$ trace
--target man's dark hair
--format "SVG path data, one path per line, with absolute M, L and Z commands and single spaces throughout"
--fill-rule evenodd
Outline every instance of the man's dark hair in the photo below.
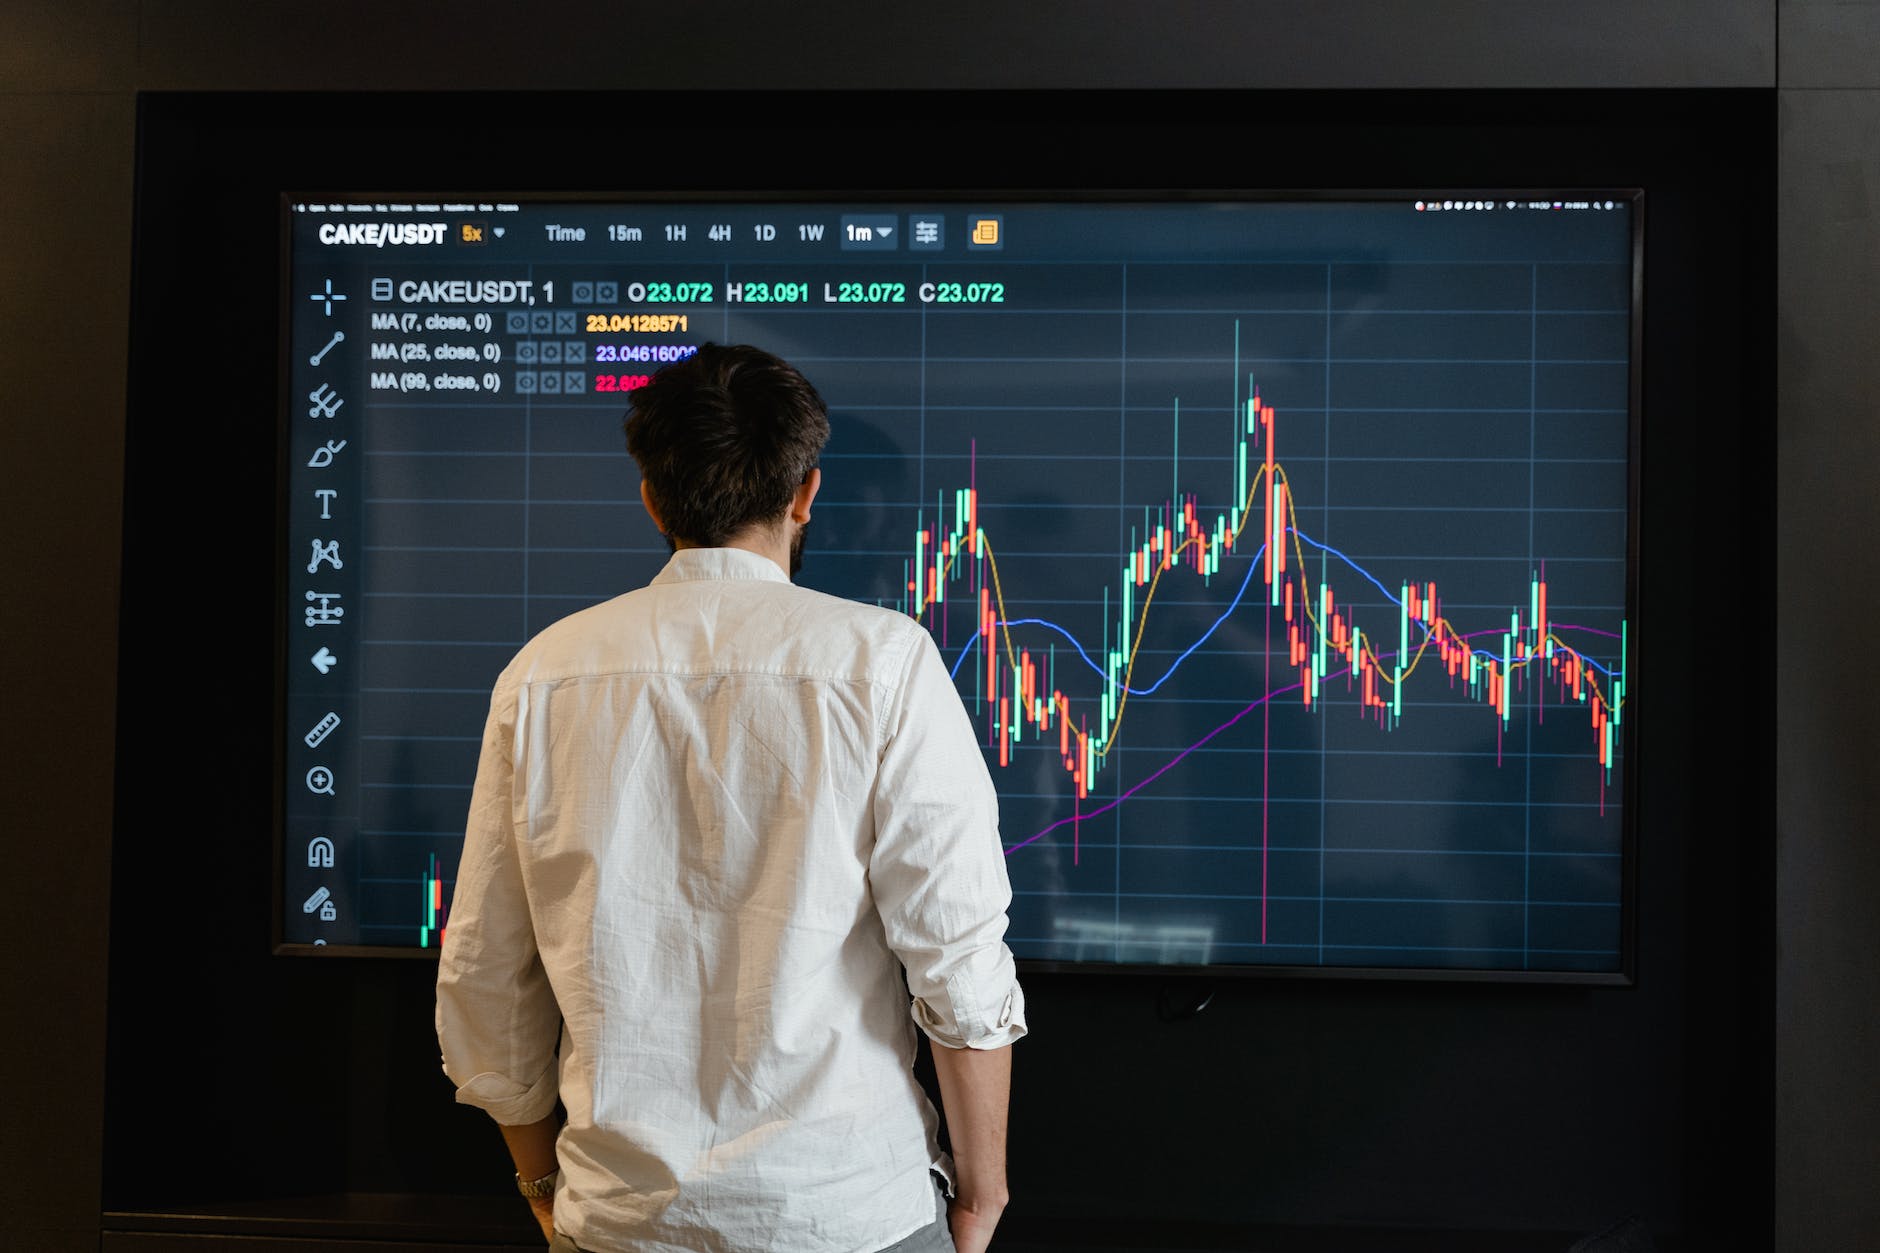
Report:
M 778 521 L 815 465 L 830 432 L 825 402 L 802 374 L 780 358 L 751 346 L 705 344 L 691 357 L 660 370 L 649 384 L 632 392 L 625 427 L 627 449 L 637 462 L 669 537 L 715 548 L 752 524 Z

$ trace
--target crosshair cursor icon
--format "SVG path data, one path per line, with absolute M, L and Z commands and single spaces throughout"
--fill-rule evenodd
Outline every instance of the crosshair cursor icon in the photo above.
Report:
M 335 302 L 343 302 L 348 298 L 343 294 L 334 292 L 330 277 L 324 284 L 324 291 L 311 294 L 310 299 L 314 301 L 323 303 L 324 312 L 327 317 L 332 316 L 332 307 Z

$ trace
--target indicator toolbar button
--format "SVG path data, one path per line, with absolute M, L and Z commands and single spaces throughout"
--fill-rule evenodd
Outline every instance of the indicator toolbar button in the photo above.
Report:
M 914 215 L 909 220 L 909 249 L 919 251 L 937 251 L 943 249 L 945 241 L 944 220 L 940 215 Z

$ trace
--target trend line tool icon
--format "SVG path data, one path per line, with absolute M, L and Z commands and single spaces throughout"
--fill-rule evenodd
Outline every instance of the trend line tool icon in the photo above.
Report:
M 317 367 L 330 350 L 345 340 L 344 331 L 336 331 L 326 345 L 319 350 L 309 358 L 310 365 Z

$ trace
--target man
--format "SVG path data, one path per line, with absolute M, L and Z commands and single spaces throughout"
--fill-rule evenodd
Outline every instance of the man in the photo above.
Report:
M 594 1251 L 981 1252 L 1005 1207 L 1004 1134 L 1012 1043 L 1026 1032 L 1022 996 L 1003 937 L 1010 891 L 996 830 L 996 799 L 970 724 L 931 639 L 912 618 L 793 587 L 829 427 L 822 399 L 798 371 L 759 349 L 708 345 L 634 394 L 626 431 L 648 513 L 676 551 L 652 585 L 564 619 L 528 643 L 495 685 L 438 980 L 437 1026 L 447 1075 L 502 1126 L 521 1186 L 555 1248 Z M 938 1151 L 936 1114 L 911 1075 L 916 1023 L 931 1039 L 953 1153 Z

